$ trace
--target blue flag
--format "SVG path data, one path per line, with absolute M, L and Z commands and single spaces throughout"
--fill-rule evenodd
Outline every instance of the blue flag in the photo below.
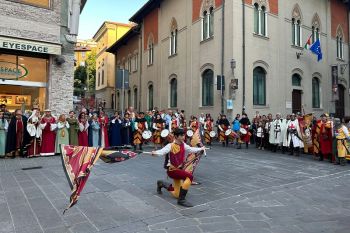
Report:
M 318 56 L 318 61 L 322 60 L 322 53 L 321 46 L 319 38 L 317 41 L 316 39 L 316 43 L 315 41 L 310 48 L 311 51 Z

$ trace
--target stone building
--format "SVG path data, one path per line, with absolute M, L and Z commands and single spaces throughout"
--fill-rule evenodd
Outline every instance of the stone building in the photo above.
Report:
M 109 47 L 125 34 L 132 26 L 132 24 L 127 24 L 105 21 L 101 26 L 93 37 L 93 40 L 97 43 L 96 56 L 96 83 L 95 96 L 97 105 L 106 109 L 114 109 L 115 107 L 115 67 L 115 56 L 105 51 Z
M 42 110 L 48 108 L 52 109 L 55 114 L 60 113 L 67 113 L 73 106 L 73 82 L 74 60 L 74 47 L 78 30 L 80 12 L 81 12 L 87 0 L 43 0 L 39 1 L 35 0 L 0 0 L 0 103 L 6 104 L 8 109 L 12 111 L 16 109 L 30 110 L 35 104 Z
M 261 114 L 280 112 L 284 115 L 293 112 L 313 112 L 318 116 L 324 112 L 335 113 L 339 116 L 350 115 L 349 98 L 349 2 L 341 0 L 294 0 L 290 1 L 274 0 L 179 0 L 175 1 L 165 0 L 150 0 L 137 12 L 129 20 L 138 23 L 139 35 L 126 35 L 107 50 L 118 55 L 116 66 L 128 68 L 124 61 L 138 53 L 137 68 L 130 79 L 130 95 L 126 94 L 125 102 L 133 103 L 136 97 L 141 111 L 155 107 L 162 109 L 168 108 L 183 109 L 189 114 L 197 114 L 201 112 L 208 112 L 215 116 L 221 112 L 227 113 L 230 117 L 245 110 L 252 117 L 257 111 Z M 317 56 L 303 47 L 310 37 L 311 44 L 319 39 L 323 56 L 322 60 L 318 61 Z M 221 91 L 221 82 L 223 78 L 225 90 Z
M 75 55 L 74 66 L 75 69 L 80 66 L 85 66 L 85 62 L 89 55 L 94 52 L 95 54 L 97 45 L 96 42 L 90 39 L 88 40 L 79 40 L 78 38 L 74 51 Z

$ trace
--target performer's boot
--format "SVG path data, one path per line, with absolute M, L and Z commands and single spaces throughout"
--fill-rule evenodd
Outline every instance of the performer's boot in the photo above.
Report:
M 329 163 L 332 163 L 332 154 L 328 154 Z
M 241 149 L 241 143 L 238 143 L 238 145 L 237 149 Z
M 177 203 L 179 203 L 177 204 L 185 207 L 193 207 L 193 205 L 186 201 L 185 197 L 186 197 L 188 190 L 186 190 L 181 187 L 180 190 L 179 198 Z
M 140 151 L 142 151 L 143 150 L 142 145 L 141 143 L 139 146 Z
M 319 161 L 323 161 L 323 154 L 321 153 L 319 153 Z
M 158 180 L 157 183 L 157 192 L 158 194 L 162 194 L 162 190 L 160 189 L 164 188 L 168 189 L 171 185 L 171 184 L 161 180 Z
M 340 162 L 341 167 L 342 166 L 345 166 L 346 164 L 346 159 L 342 157 L 343 158 L 339 158 Z
M 222 146 L 225 147 L 225 142 L 222 142 Z
M 246 149 L 248 149 L 248 142 L 246 142 Z
M 289 155 L 293 155 L 294 148 L 292 148 L 294 147 L 290 148 L 290 152 Z

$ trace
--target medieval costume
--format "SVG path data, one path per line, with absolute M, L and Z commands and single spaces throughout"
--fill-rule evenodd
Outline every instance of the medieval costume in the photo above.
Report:
M 132 141 L 132 123 L 130 119 L 129 120 L 129 116 L 126 112 L 124 119 L 122 121 L 121 135 L 121 139 L 122 145 L 131 145 Z
M 27 153 L 28 157 L 35 157 L 40 155 L 41 149 L 41 142 L 42 130 L 40 126 L 40 116 L 40 112 L 37 110 L 33 110 L 32 114 L 28 119 L 27 126 L 27 130 L 30 136 L 30 144 L 28 148 Z
M 1 111 L 0 116 L 0 156 L 1 158 L 5 157 L 6 153 L 5 154 L 6 143 L 6 139 L 8 127 L 9 125 L 7 121 L 2 114 L 3 114 Z
M 346 163 L 346 157 L 349 157 L 350 155 L 350 150 L 349 146 L 350 136 L 348 128 L 345 125 L 341 124 L 340 119 L 336 118 L 335 121 L 334 127 L 335 129 L 335 133 L 337 152 L 337 163 L 344 166 Z
M 161 135 L 162 130 L 165 128 L 165 123 L 163 119 L 162 120 L 160 115 L 157 115 L 156 118 L 153 123 L 153 127 L 152 128 L 154 129 L 153 138 L 153 142 L 155 145 L 155 146 L 157 150 L 157 145 L 161 145 L 163 142 Z
M 7 136 L 6 141 L 6 148 L 5 153 L 6 151 L 7 156 L 14 158 L 14 156 L 22 156 L 26 155 L 27 151 L 27 146 L 29 145 L 30 137 L 26 129 L 27 127 L 27 119 L 24 115 L 23 117 L 21 110 L 16 110 L 16 115 L 14 115 L 11 119 L 9 123 Z
M 193 175 L 189 172 L 184 170 L 186 159 L 186 152 L 193 153 L 197 153 L 203 150 L 202 148 L 197 148 L 189 146 L 183 142 L 184 131 L 181 129 L 175 131 L 175 141 L 166 145 L 165 147 L 160 150 L 151 152 L 154 155 L 166 155 L 167 153 L 166 159 L 164 164 L 167 171 L 167 175 L 174 180 L 174 184 L 168 184 L 161 180 L 157 181 L 157 191 L 160 195 L 162 192 L 161 188 L 166 188 L 174 197 L 178 198 L 178 204 L 187 207 L 192 207 L 192 205 L 185 200 L 186 196 L 189 189 L 191 185 L 193 179 Z M 181 141 L 179 138 L 179 136 L 183 138 Z
M 263 126 L 263 122 L 260 120 L 257 127 L 256 139 L 256 143 L 259 150 L 263 150 L 265 149 L 264 147 L 265 127 Z
M 222 145 L 227 147 L 228 145 L 228 136 L 225 134 L 228 129 L 230 129 L 230 124 L 227 118 L 226 119 L 226 115 L 222 115 L 220 121 L 219 119 L 219 123 L 218 127 L 220 131 L 219 136 L 219 141 L 222 142 Z
M 69 134 L 68 130 L 70 126 L 64 115 L 61 115 L 57 123 L 57 127 L 56 142 L 56 146 L 55 153 L 57 154 L 61 153 L 60 145 L 68 145 L 69 143 Z
M 78 119 L 74 116 L 74 112 L 70 112 L 70 116 L 71 117 L 67 118 L 67 122 L 68 122 L 70 127 L 69 128 L 68 133 L 69 131 L 69 144 L 72 145 L 79 145 L 78 138 L 79 124 Z
M 282 147 L 282 152 L 284 155 L 285 151 L 287 151 L 289 147 L 287 138 L 288 134 L 288 125 L 290 121 L 290 115 L 287 115 L 286 119 L 283 119 L 281 125 L 281 131 Z
M 135 120 L 134 124 L 134 128 L 135 128 L 133 141 L 134 145 L 134 149 L 136 150 L 137 145 L 139 145 L 139 149 L 142 150 L 142 147 L 144 140 L 142 136 L 142 134 L 146 129 L 147 131 L 148 127 L 146 119 L 144 117 L 144 113 L 139 113 L 139 115 Z
M 269 138 L 269 142 L 272 147 L 272 151 L 275 152 L 277 151 L 278 146 L 281 146 L 282 142 L 282 135 L 281 131 L 282 127 L 282 119 L 280 119 L 280 114 L 277 114 L 275 120 L 271 122 L 270 129 Z
M 286 142 L 285 145 L 289 145 L 290 151 L 290 155 L 292 155 L 295 153 L 296 156 L 299 156 L 299 150 L 302 146 L 301 131 L 300 133 L 299 123 L 294 114 L 292 114 L 291 119 L 288 123 L 287 126 L 287 137 L 285 138 Z
M 204 124 L 204 138 L 207 145 L 211 145 L 212 138 L 211 137 L 210 132 L 213 131 L 213 127 L 214 127 L 213 123 L 210 117 L 207 117 L 207 118 Z
M 45 109 L 46 115 L 41 119 L 40 126 L 41 130 L 42 128 L 42 140 L 40 156 L 47 156 L 54 155 L 55 153 L 56 128 L 57 128 L 56 120 L 51 114 L 51 110 L 47 109 L 46 111 Z
M 89 124 L 86 118 L 86 117 L 85 113 L 80 113 L 79 118 L 79 125 L 78 140 L 79 146 L 84 146 L 88 147 L 89 146 L 88 139 L 88 134 Z
M 322 120 L 317 122 L 316 131 L 316 136 L 319 146 L 319 152 L 318 157 L 319 155 L 319 159 L 321 162 L 324 158 L 328 158 L 330 163 L 332 160 L 332 122 L 327 119 L 329 117 L 325 114 L 321 115 Z
M 101 135 L 100 131 L 101 129 L 100 125 L 99 120 L 98 120 L 96 115 L 93 115 L 92 122 L 91 120 L 90 126 L 91 130 L 89 131 L 91 132 L 92 144 L 93 147 L 99 147 L 101 144 L 101 140 L 100 135 Z
M 244 129 L 246 132 L 244 135 L 242 132 L 240 137 L 243 144 L 244 143 L 246 144 L 246 148 L 248 148 L 248 143 L 249 145 L 251 133 L 249 132 L 250 124 L 251 124 L 246 114 L 242 114 L 242 117 L 240 121 L 240 127 Z M 237 148 L 241 148 L 241 144 L 237 145 L 240 146 Z
M 109 134 L 110 132 L 110 146 L 120 146 L 122 145 L 121 132 L 122 126 L 122 122 L 118 113 L 116 113 L 114 119 L 113 118 L 110 122 Z
M 272 145 L 270 143 L 271 125 L 273 120 L 271 119 L 273 118 L 268 118 L 265 123 L 264 136 L 264 142 L 265 148 L 268 148 L 266 149 L 270 150 L 272 149 Z M 270 117 L 270 114 L 269 115 Z
M 102 112 L 99 118 L 98 117 L 98 121 L 100 125 L 101 130 L 100 141 L 101 141 L 100 146 L 103 148 L 109 147 L 108 132 L 108 123 L 109 121 L 107 116 Z

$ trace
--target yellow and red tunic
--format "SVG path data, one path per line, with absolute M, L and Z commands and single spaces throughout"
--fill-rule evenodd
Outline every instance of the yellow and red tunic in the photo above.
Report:
M 138 145 L 143 143 L 142 132 L 143 134 L 143 132 L 146 128 L 146 121 L 141 121 L 143 122 L 139 121 L 141 122 L 134 122 L 137 123 L 137 128 L 134 133 L 134 136 L 133 141 L 134 145 Z
M 207 120 L 205 123 L 205 134 L 204 132 L 205 141 L 207 144 L 211 143 L 211 139 L 212 140 L 210 136 L 210 132 L 213 131 L 213 122 L 211 120 Z
M 337 136 L 336 135 L 337 145 L 337 151 L 338 157 L 342 158 L 347 157 L 345 158 L 350 159 L 350 155 L 349 146 L 347 140 L 347 139 L 350 135 L 346 135 L 344 131 L 345 126 L 343 126 L 336 130 Z M 350 133 L 348 132 L 347 132 L 348 134 Z M 346 132 L 346 129 L 345 130 Z
M 153 134 L 153 140 L 154 144 L 162 144 L 162 141 L 161 132 L 164 128 L 164 123 L 160 122 L 156 122 L 158 123 L 155 123 L 157 130 L 156 128 Z

